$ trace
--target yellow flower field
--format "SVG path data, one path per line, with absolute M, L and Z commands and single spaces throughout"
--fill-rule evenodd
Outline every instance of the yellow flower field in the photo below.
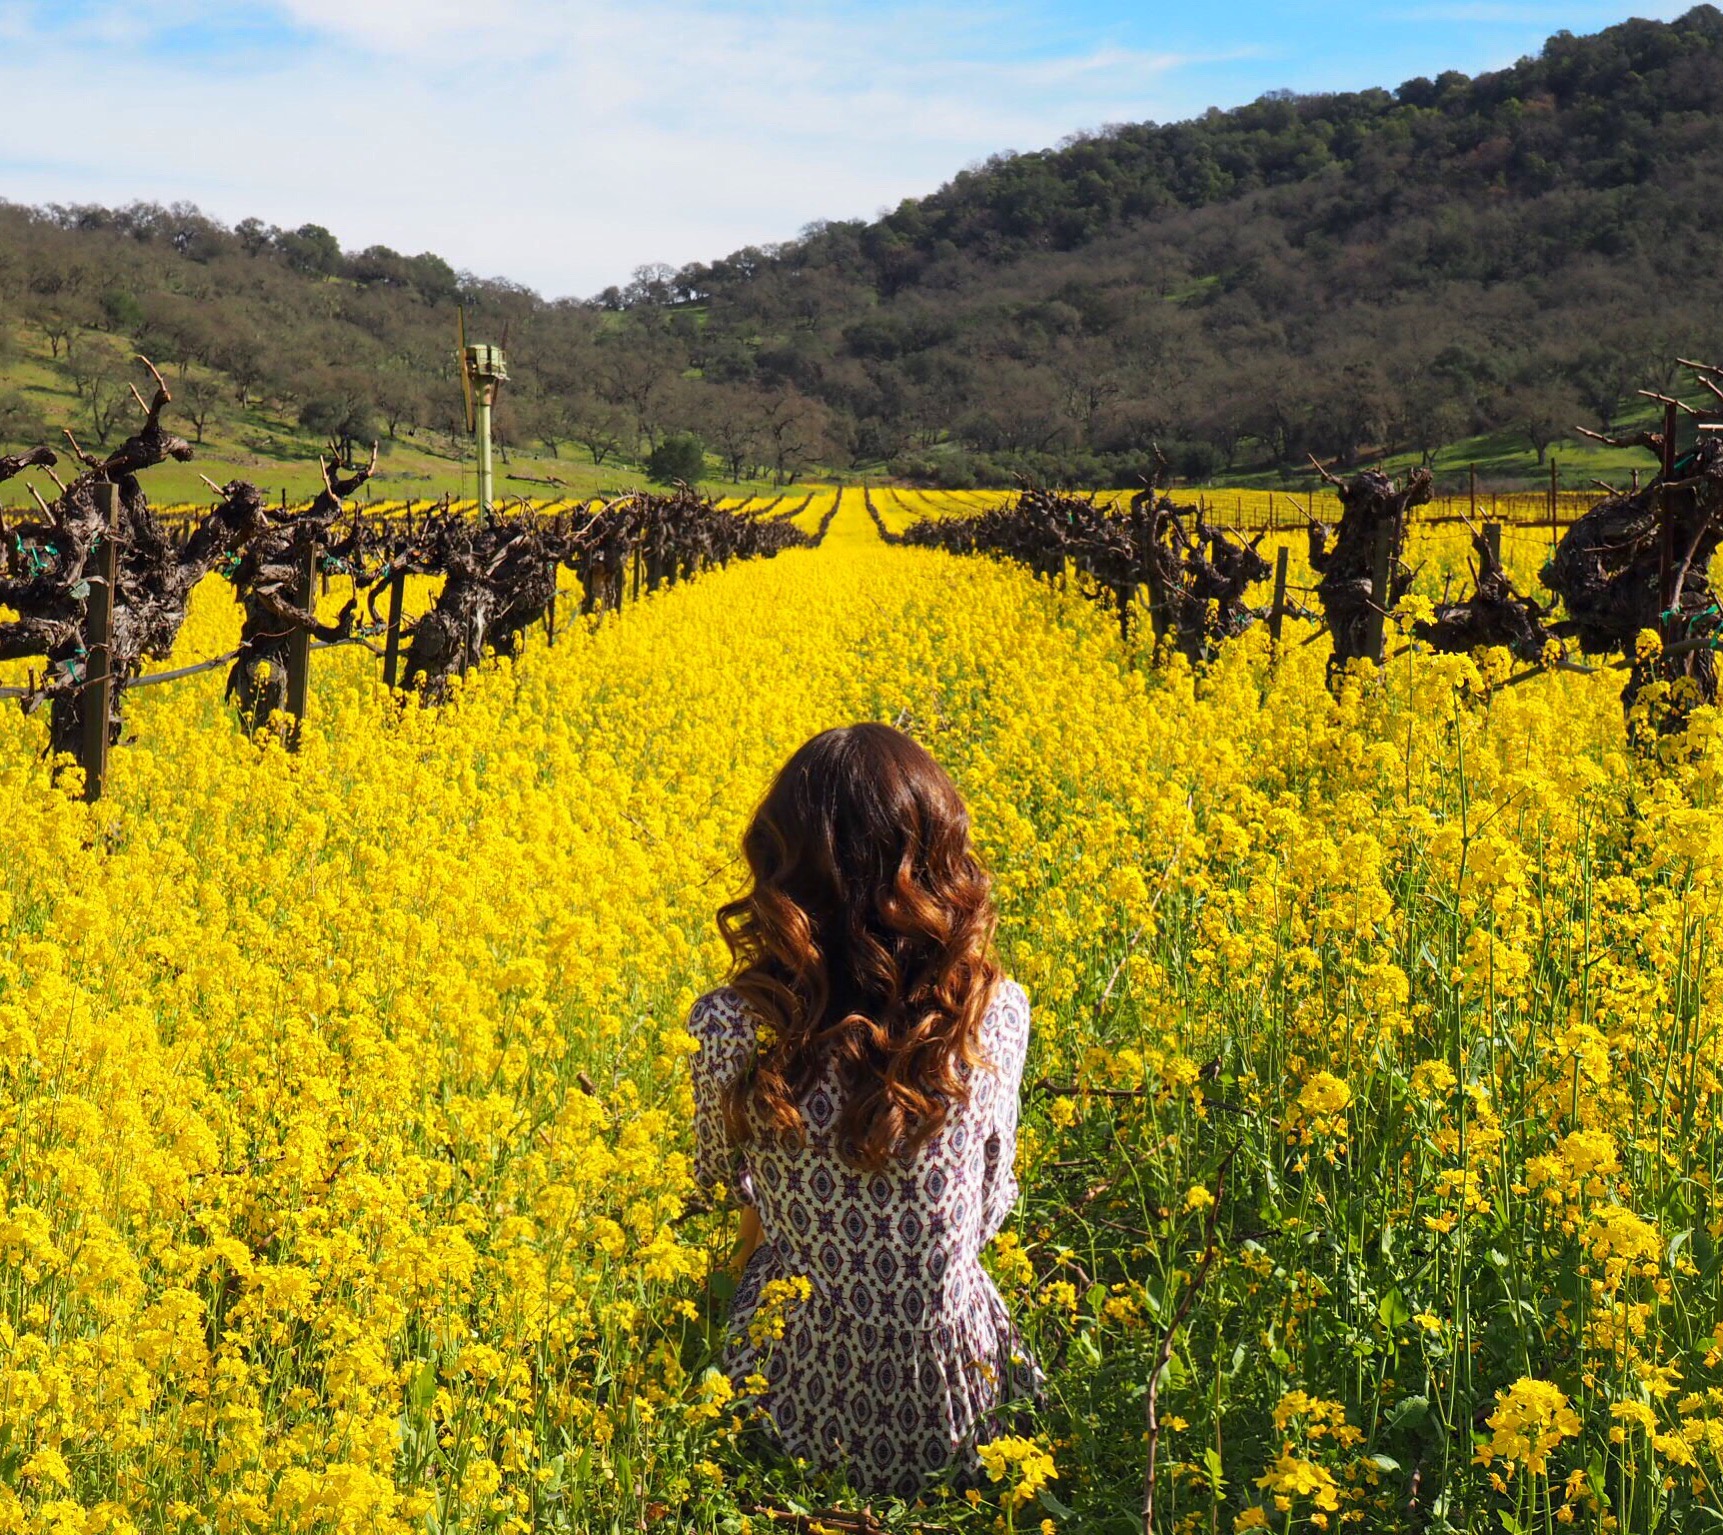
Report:
M 723 1316 L 705 1281 L 734 1232 L 693 1197 L 683 1014 L 723 965 L 710 914 L 737 887 L 740 826 L 780 760 L 817 728 L 868 717 L 914 730 L 955 774 L 997 877 L 1004 957 L 1037 1009 L 1019 1160 L 1023 1205 L 988 1259 L 1050 1378 L 1040 1419 L 986 1449 L 984 1488 L 872 1514 L 893 1529 L 1110 1531 L 1140 1528 L 1147 1390 L 1167 1324 L 1204 1271 L 1158 1384 L 1157 1530 L 1700 1529 L 1723 1497 L 1723 1106 L 1717 1079 L 1723 838 L 1710 710 L 1652 760 L 1627 748 L 1615 673 L 1553 675 L 1506 688 L 1507 660 L 1406 654 L 1328 694 L 1325 645 L 1293 618 L 1278 655 L 1255 629 L 1202 675 L 1121 644 L 1114 616 L 1006 565 L 882 545 L 852 490 L 824 546 L 714 572 L 473 674 L 446 710 L 400 706 L 363 650 L 320 651 L 301 753 L 241 737 L 215 672 L 132 696 L 106 799 L 89 807 L 48 786 L 42 718 L 0 713 L 0 1531 L 771 1530 L 850 1501 L 841 1486 L 749 1460 L 745 1401 L 712 1372 Z M 175 665 L 228 649 L 238 622 L 225 587 L 200 588 Z M 1464 539 L 1445 529 L 1420 584 L 1464 566 Z M 1528 590 L 1543 550 L 1509 545 L 1510 567 Z

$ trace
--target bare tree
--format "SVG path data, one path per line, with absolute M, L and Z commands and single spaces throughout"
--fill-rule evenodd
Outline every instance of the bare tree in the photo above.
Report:
M 105 344 L 92 344 L 67 353 L 64 369 L 82 408 L 84 421 L 97 446 L 106 446 L 124 411 L 128 381 L 127 369 Z
M 627 440 L 627 419 L 619 408 L 601 397 L 590 394 L 575 402 L 572 412 L 571 439 L 586 449 L 595 467 L 602 467 L 606 460 L 622 450 Z
M 763 436 L 761 426 L 762 409 L 760 403 L 737 389 L 707 390 L 698 418 L 701 435 L 723 462 L 728 478 L 734 482 L 743 478 L 745 470 L 758 461 L 762 450 Z
M 185 381 L 177 398 L 182 408 L 182 412 L 192 424 L 195 444 L 202 445 L 207 424 L 225 391 L 213 376 L 203 374 Z
M 228 376 L 232 382 L 238 404 L 243 410 L 251 405 L 253 393 L 267 374 L 268 354 L 261 339 L 247 328 L 230 328 L 217 337 L 212 350 L 212 359 Z
M 804 466 L 818 458 L 826 443 L 830 414 L 823 405 L 790 386 L 762 396 L 762 412 L 759 419 L 768 459 L 776 484 L 788 484 Z
M 1508 418 L 1515 432 L 1534 450 L 1539 464 L 1543 465 L 1549 447 L 1570 429 L 1582 407 L 1574 391 L 1558 383 L 1546 382 L 1518 388 L 1508 402 Z

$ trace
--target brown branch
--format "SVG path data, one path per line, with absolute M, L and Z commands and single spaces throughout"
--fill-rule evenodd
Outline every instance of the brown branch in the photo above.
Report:
M 1641 431 L 1628 438 L 1618 438 L 1577 426 L 1572 430 L 1579 435 L 1612 447 L 1623 449 L 1635 447 L 1643 448 L 1661 459 L 1663 452 L 1663 436 L 1660 432 Z
M 51 470 L 57 459 L 52 450 L 45 447 L 38 447 L 17 455 L 0 455 L 0 481 L 9 479 L 29 468 L 40 467 Z
M 1697 416 L 1701 414 L 1697 409 L 1674 397 L 1653 391 L 1641 389 L 1635 392 L 1639 395 L 1668 406 L 1674 406 L 1690 415 Z
M 1314 454 L 1306 454 L 1310 462 L 1320 476 L 1328 483 L 1337 487 L 1344 487 L 1344 480 L 1335 475 L 1326 468 L 1315 458 Z
M 101 461 L 89 454 L 80 446 L 71 429 L 63 427 L 63 433 L 67 439 L 75 456 L 88 468 L 95 471 L 100 471 L 102 467 Z
M 319 462 L 326 490 L 335 499 L 340 500 L 351 494 L 367 481 L 374 473 L 378 462 L 379 444 L 373 441 L 369 463 L 362 469 L 355 465 L 342 466 L 338 452 L 334 457 L 334 463 L 326 462 L 320 454 Z M 331 471 L 338 467 L 348 467 L 350 478 L 338 481 Z

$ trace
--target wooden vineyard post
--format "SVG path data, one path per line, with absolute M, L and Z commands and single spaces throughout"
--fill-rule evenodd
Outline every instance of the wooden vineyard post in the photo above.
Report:
M 1386 663 L 1385 624 L 1391 593 L 1393 566 L 1393 519 L 1385 519 L 1377 526 L 1372 552 L 1371 603 L 1367 613 L 1366 643 L 1367 653 L 1379 667 Z
M 1476 466 L 1474 462 L 1469 467 L 1469 493 L 1470 515 L 1475 522 L 1478 514 Z
M 1676 457 L 1677 407 L 1672 400 L 1665 407 L 1662 449 L 1661 481 L 1659 486 L 1658 507 L 1660 540 L 1659 581 L 1660 632 L 1666 645 L 1680 639 L 1676 615 L 1671 611 L 1675 601 L 1674 585 L 1675 573 L 1674 524 L 1673 512 L 1668 501 L 1668 488 L 1674 478 Z
M 1285 607 L 1289 554 L 1288 548 L 1283 544 L 1277 551 L 1272 605 L 1269 620 L 1271 637 L 1277 647 L 1281 638 Z
M 1666 480 L 1658 489 L 1659 545 L 1659 606 L 1660 612 L 1659 631 L 1666 646 L 1680 638 L 1676 616 L 1673 612 L 1675 563 L 1674 546 L 1674 521 L 1668 501 Z
M 557 589 L 559 570 L 559 563 L 553 560 L 550 565 L 551 588 L 546 610 L 546 625 L 547 645 L 554 646 L 556 642 L 557 626 Z
M 1558 467 L 1556 459 L 1552 456 L 1549 461 L 1548 512 L 1549 516 L 1552 550 L 1559 541 L 1558 518 Z
M 98 547 L 86 607 L 84 679 L 79 697 L 80 763 L 84 773 L 83 799 L 92 803 L 104 792 L 108 761 L 109 727 L 112 690 L 112 635 L 113 595 L 117 572 L 117 540 L 119 528 L 119 489 L 110 482 L 95 487 L 106 531 Z
M 401 625 L 403 611 L 406 574 L 403 570 L 395 576 L 390 583 L 389 612 L 385 642 L 384 669 L 385 686 L 392 690 L 396 687 L 399 668 Z
M 311 631 L 296 625 L 287 639 L 287 711 L 294 717 L 287 743 L 291 748 L 297 750 L 308 701 Z M 294 598 L 295 604 L 308 614 L 314 613 L 317 596 L 318 552 L 315 546 L 308 544 L 300 554 Z
M 1483 526 L 1482 532 L 1485 543 L 1496 563 L 1501 564 L 1501 542 L 1502 528 L 1500 523 L 1495 521 L 1488 521 Z

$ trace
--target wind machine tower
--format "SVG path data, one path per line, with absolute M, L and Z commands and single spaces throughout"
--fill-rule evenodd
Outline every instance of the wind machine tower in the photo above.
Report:
M 477 499 L 481 513 L 489 512 L 494 506 L 494 484 L 492 454 L 492 416 L 502 383 L 507 380 L 503 346 L 484 343 L 469 344 L 466 339 L 464 307 L 458 313 L 458 339 L 462 384 L 465 401 L 467 430 L 474 436 L 477 479 Z M 505 326 L 504 343 L 508 340 Z

